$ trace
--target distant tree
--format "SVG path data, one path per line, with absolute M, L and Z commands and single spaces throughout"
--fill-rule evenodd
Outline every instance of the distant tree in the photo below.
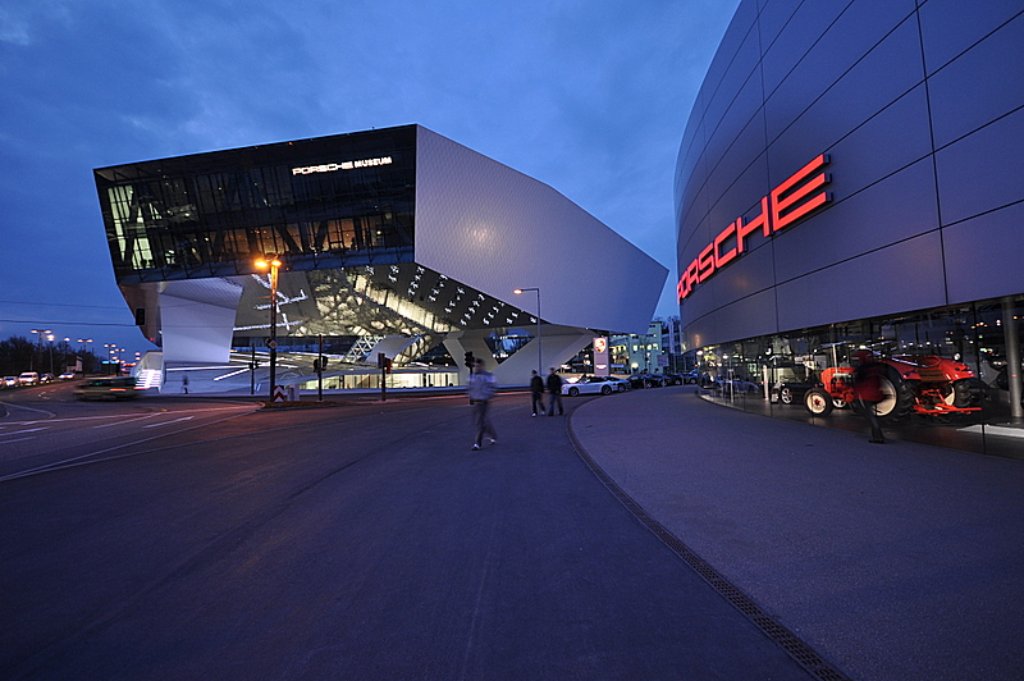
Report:
M 0 342 L 0 373 L 7 375 L 14 375 L 34 367 L 36 360 L 36 347 L 29 339 L 19 336 L 15 336 Z
M 68 343 L 63 342 L 51 345 L 33 343 L 30 339 L 20 336 L 13 336 L 0 342 L 0 375 L 16 375 L 24 371 L 35 370 L 41 373 L 50 371 L 52 355 L 54 372 L 60 372 L 80 359 L 84 373 L 95 373 L 99 371 L 100 365 L 99 357 L 84 349 L 76 352 Z

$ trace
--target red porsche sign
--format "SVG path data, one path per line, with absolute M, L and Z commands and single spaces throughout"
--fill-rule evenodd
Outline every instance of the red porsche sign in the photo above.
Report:
M 677 285 L 678 300 L 682 301 L 691 293 L 696 285 L 705 281 L 749 249 L 750 240 L 758 231 L 765 239 L 793 224 L 831 200 L 829 194 L 821 189 L 831 180 L 822 169 L 831 161 L 825 153 L 815 158 L 761 199 L 759 214 L 745 223 L 741 216 L 727 225 L 710 243 L 705 246 L 683 272 Z

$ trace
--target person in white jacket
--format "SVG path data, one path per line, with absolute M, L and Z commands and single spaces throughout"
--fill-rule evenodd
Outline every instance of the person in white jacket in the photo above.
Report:
M 473 406 L 474 422 L 476 429 L 476 435 L 472 450 L 480 450 L 486 435 L 490 444 L 496 444 L 497 440 L 496 432 L 488 416 L 489 402 L 497 390 L 494 375 L 485 370 L 483 360 L 477 357 L 474 370 L 469 379 L 468 390 L 468 395 Z

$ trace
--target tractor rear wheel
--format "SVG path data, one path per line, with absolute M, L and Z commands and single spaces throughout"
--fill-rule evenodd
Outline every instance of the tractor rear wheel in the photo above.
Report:
M 819 416 L 828 416 L 833 409 L 832 396 L 822 388 L 817 387 L 808 390 L 804 397 L 804 403 L 806 408 L 812 415 Z
M 880 419 L 890 422 L 895 422 L 907 416 L 912 410 L 916 399 L 912 385 L 903 379 L 895 369 L 887 366 L 885 372 L 880 375 L 880 389 L 885 398 L 876 405 L 876 413 Z

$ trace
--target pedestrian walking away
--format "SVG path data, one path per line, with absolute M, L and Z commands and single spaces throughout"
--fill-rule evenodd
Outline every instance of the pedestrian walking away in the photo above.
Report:
M 851 359 L 856 366 L 853 377 L 856 400 L 858 410 L 862 412 L 868 421 L 871 433 L 869 442 L 879 444 L 886 443 L 877 411 L 877 405 L 887 397 L 882 389 L 882 384 L 880 372 L 884 366 L 875 361 L 873 354 L 868 350 L 855 352 Z
M 537 416 L 539 410 L 542 414 L 545 410 L 543 398 L 544 388 L 545 390 L 544 379 L 533 369 L 530 383 L 532 416 Z
M 561 396 L 562 380 L 560 376 L 555 373 L 555 369 L 552 367 L 546 381 L 547 389 L 550 394 L 548 409 L 548 416 L 554 416 L 556 403 L 559 415 L 563 415 L 564 411 Z
M 472 405 L 474 423 L 476 434 L 472 450 L 481 450 L 485 436 L 490 444 L 497 444 L 497 435 L 489 416 L 489 403 L 496 391 L 496 384 L 493 374 L 485 370 L 484 361 L 477 357 L 473 373 L 470 376 L 467 391 Z
M 184 395 L 189 393 L 189 378 L 187 374 L 184 374 L 182 380 L 182 387 Z

